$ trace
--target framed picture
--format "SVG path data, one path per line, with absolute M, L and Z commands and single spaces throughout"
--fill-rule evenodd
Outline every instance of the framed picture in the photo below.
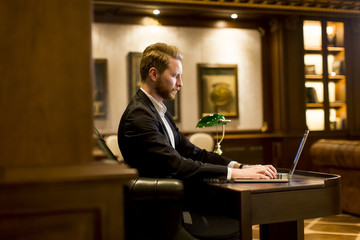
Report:
M 305 75 L 316 75 L 315 66 L 315 64 L 306 64 L 305 67 Z
M 131 52 L 128 54 L 129 72 L 129 99 L 130 99 L 135 95 L 137 91 L 140 87 L 141 78 L 140 71 L 140 62 L 142 55 L 142 53 L 138 52 Z
M 198 79 L 199 87 L 200 105 L 201 117 L 207 115 L 216 113 L 220 113 L 226 117 L 233 118 L 238 117 L 239 113 L 238 108 L 238 91 L 237 64 L 197 64 L 198 72 Z
M 106 117 L 107 109 L 107 60 L 105 59 L 95 59 L 94 62 L 95 67 L 94 65 L 95 76 L 93 79 L 93 116 L 96 118 L 102 118 Z
M 140 62 L 142 55 L 142 53 L 138 52 L 129 52 L 128 56 L 129 70 L 129 97 L 130 99 L 135 95 L 137 91 L 140 87 L 141 78 L 140 71 Z M 165 100 L 163 101 L 175 121 L 180 121 L 180 93 L 177 93 L 176 97 L 174 101 L 170 100 Z

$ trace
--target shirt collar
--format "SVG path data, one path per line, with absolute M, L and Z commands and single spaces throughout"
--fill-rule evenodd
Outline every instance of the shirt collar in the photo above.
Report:
M 140 88 L 147 96 L 153 104 L 155 107 L 157 111 L 160 115 L 160 116 L 164 116 L 167 110 L 167 109 L 163 102 L 160 103 L 154 99 L 151 95 L 144 90 L 145 89 Z

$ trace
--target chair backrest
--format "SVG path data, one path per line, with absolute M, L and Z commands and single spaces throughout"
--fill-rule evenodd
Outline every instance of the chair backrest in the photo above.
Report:
M 123 158 L 120 150 L 118 144 L 118 139 L 117 135 L 109 135 L 104 138 L 106 143 L 106 144 L 112 152 L 118 159 L 119 160 L 123 160 Z
M 96 128 L 94 126 L 94 134 L 96 135 L 97 141 L 96 139 L 96 144 L 99 148 L 100 149 L 104 152 L 107 158 L 110 159 L 118 161 L 118 159 L 109 148 L 105 142 L 104 138 L 102 136 Z
M 210 152 L 212 152 L 214 149 L 214 140 L 212 135 L 208 133 L 195 133 L 189 136 L 189 141 L 200 148 L 204 149 Z

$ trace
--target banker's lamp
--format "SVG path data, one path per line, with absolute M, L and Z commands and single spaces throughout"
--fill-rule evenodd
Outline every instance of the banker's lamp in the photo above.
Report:
M 220 140 L 217 137 L 217 141 L 216 146 L 214 152 L 220 155 L 222 154 L 221 146 L 220 145 L 224 138 L 225 134 L 225 125 L 230 122 L 232 121 L 230 120 L 226 120 L 224 116 L 218 113 L 214 114 L 213 114 L 202 117 L 197 124 L 196 128 L 210 127 L 217 126 L 222 126 L 222 136 Z

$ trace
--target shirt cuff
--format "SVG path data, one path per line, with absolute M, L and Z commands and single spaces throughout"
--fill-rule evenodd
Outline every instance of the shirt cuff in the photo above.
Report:
M 227 170 L 228 170 L 227 173 L 227 181 L 230 181 L 231 180 L 232 168 L 228 167 Z
M 230 168 L 234 168 L 234 165 L 238 162 L 234 161 L 231 161 L 227 166 Z

